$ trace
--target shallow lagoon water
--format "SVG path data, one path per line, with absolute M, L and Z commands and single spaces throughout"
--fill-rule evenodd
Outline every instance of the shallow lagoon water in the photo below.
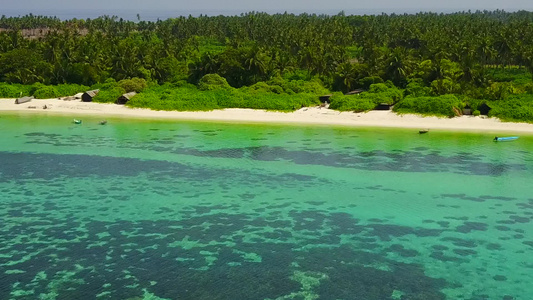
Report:
M 182 122 L 112 119 L 102 127 L 96 119 L 84 118 L 82 125 L 72 124 L 70 118 L 57 116 L 0 115 L 0 299 L 374 299 L 529 299 L 533 291 L 532 236 L 533 200 L 529 181 L 533 178 L 533 137 L 524 136 L 512 143 L 494 143 L 490 134 L 437 132 L 421 135 L 412 130 Z

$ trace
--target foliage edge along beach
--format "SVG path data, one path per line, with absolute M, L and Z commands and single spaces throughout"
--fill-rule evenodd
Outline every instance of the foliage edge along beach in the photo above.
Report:
M 330 108 L 342 111 L 364 112 L 383 104 L 392 105 L 395 112 L 450 117 L 461 115 L 466 107 L 475 115 L 486 115 L 508 121 L 533 122 L 533 11 L 504 12 L 498 10 L 441 14 L 437 13 L 362 15 L 271 14 L 254 12 L 233 16 L 178 17 L 154 22 L 141 20 L 131 21 L 112 16 L 104 16 L 94 19 L 64 19 L 31 15 L 0 18 L 0 98 L 31 96 L 38 98 L 57 98 L 95 89 L 100 90 L 95 102 L 114 102 L 121 94 L 134 91 L 138 93 L 126 105 L 162 110 L 202 111 L 225 108 L 250 108 L 291 112 L 302 107 L 320 105 L 319 96 L 329 95 Z

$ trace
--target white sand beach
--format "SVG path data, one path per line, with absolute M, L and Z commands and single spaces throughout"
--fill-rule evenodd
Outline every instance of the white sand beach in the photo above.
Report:
M 58 114 L 79 118 L 83 115 L 99 116 L 103 119 L 107 117 L 127 117 L 160 119 L 193 120 L 232 122 L 274 123 L 285 124 L 305 124 L 378 127 L 413 128 L 417 129 L 477 131 L 489 132 L 528 133 L 533 134 L 533 124 L 521 123 L 502 122 L 495 118 L 465 116 L 450 118 L 424 117 L 410 114 L 399 115 L 390 111 L 372 111 L 365 113 L 339 112 L 331 109 L 316 107 L 303 108 L 294 112 L 288 113 L 248 109 L 227 109 L 202 112 L 158 111 L 147 109 L 132 109 L 122 105 L 85 102 L 78 100 L 69 101 L 56 99 L 50 99 L 40 100 L 34 99 L 29 102 L 21 104 L 15 104 L 15 99 L 0 99 L 0 113 L 5 112 L 36 113 L 45 115 Z M 46 105 L 46 109 L 42 108 Z

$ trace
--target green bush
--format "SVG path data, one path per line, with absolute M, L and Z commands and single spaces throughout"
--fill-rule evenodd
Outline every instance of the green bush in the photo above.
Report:
M 3 98 L 16 98 L 20 96 L 20 92 L 14 87 L 9 84 L 3 83 L 1 84 L 0 85 L 0 97 Z
M 516 87 L 523 87 L 531 83 L 531 74 L 524 68 L 507 68 L 503 69 L 494 67 L 487 73 L 487 77 L 493 81 L 498 82 L 505 82 L 512 83 Z
M 268 93 L 282 94 L 286 92 L 284 90 L 281 86 L 277 85 L 269 85 L 268 83 L 264 82 L 259 82 L 249 87 L 248 90 L 261 92 Z M 247 90 L 246 88 L 243 88 L 243 91 Z
M 485 90 L 484 98 L 494 100 L 504 100 L 511 95 L 516 94 L 517 94 L 517 91 L 513 84 L 509 82 L 495 82 L 488 86 Z
M 533 94 L 533 83 L 529 83 L 525 85 L 524 86 L 523 88 L 524 92 L 525 92 L 529 94 Z
M 122 88 L 117 86 L 109 89 L 103 89 L 99 91 L 99 92 L 93 99 L 94 102 L 105 103 L 112 103 L 116 102 L 117 98 L 127 92 Z
M 415 79 L 410 81 L 407 85 L 405 90 L 405 94 L 406 96 L 410 95 L 414 97 L 416 97 L 429 96 L 431 92 L 431 88 L 425 86 L 422 79 Z
M 382 83 L 378 83 L 370 85 L 368 92 L 373 93 L 379 93 L 387 91 L 389 88 L 390 87 L 386 85 L 388 84 Z
M 92 86 L 88 89 L 93 90 L 98 89 L 99 92 L 93 99 L 94 102 L 107 103 L 113 103 L 122 95 L 127 91 L 118 84 L 113 78 L 109 78 L 103 83 L 99 83 Z
M 262 93 L 257 93 L 253 94 L 240 92 L 236 95 L 232 95 L 232 99 L 241 99 L 241 103 L 236 103 L 230 107 L 239 107 L 257 109 L 261 109 L 281 111 L 293 111 L 307 106 L 316 105 L 319 103 L 318 97 L 312 94 L 301 93 L 292 95 L 284 94 Z M 223 107 L 227 107 L 221 103 L 219 104 Z
M 147 86 L 147 83 L 145 79 L 134 77 L 136 78 L 129 79 L 125 79 L 118 82 L 118 86 L 119 86 L 127 92 L 135 92 L 139 93 L 144 90 Z
M 527 94 L 522 94 L 509 97 L 506 101 L 494 101 L 487 103 L 492 108 L 489 113 L 489 116 L 493 117 L 497 117 L 505 121 L 511 121 L 528 122 L 533 123 L 533 95 Z
M 38 82 L 36 83 L 35 83 L 29 86 L 29 90 L 31 95 L 32 95 L 38 90 L 44 87 L 46 87 L 46 85 L 42 83 Z
M 381 77 L 377 76 L 368 76 L 370 77 L 365 77 L 359 80 L 358 82 L 361 87 L 365 89 L 368 89 L 372 84 L 383 83 L 383 79 Z
M 203 111 L 226 108 L 244 108 L 261 109 L 281 111 L 293 111 L 305 106 L 317 105 L 319 101 L 316 95 L 304 93 L 290 95 L 285 93 L 279 94 L 270 91 L 270 86 L 261 84 L 254 87 L 245 87 L 238 89 L 220 89 L 201 91 L 194 86 L 186 85 L 178 87 L 172 85 L 156 86 L 149 88 L 129 101 L 127 105 L 131 107 L 146 107 L 158 110 Z
M 359 112 L 368 111 L 374 109 L 376 105 L 373 99 L 369 97 L 365 97 L 360 95 L 344 95 L 339 92 L 335 92 L 330 98 L 331 102 L 329 108 L 341 111 L 350 111 Z
M 444 96 L 432 97 L 418 97 L 408 96 L 394 106 L 393 110 L 400 113 L 412 113 L 432 115 L 452 117 L 456 115 L 456 110 L 461 110 L 464 106 L 457 97 L 453 95 L 442 95 Z
M 341 111 L 352 111 L 359 112 L 373 110 L 377 105 L 384 104 L 392 105 L 403 99 L 403 92 L 392 84 L 392 82 L 385 83 L 381 83 L 371 84 L 368 91 L 355 95 L 343 95 L 340 93 L 335 93 L 330 99 L 331 103 L 329 108 Z
M 47 99 L 60 97 L 60 95 L 56 88 L 52 86 L 42 86 L 42 87 L 36 90 L 33 95 L 36 99 Z
M 462 96 L 463 95 L 472 99 L 481 99 L 485 98 L 486 93 L 485 92 L 485 88 L 483 87 L 478 87 L 471 84 L 463 84 L 462 88 L 463 90 Z
M 37 83 L 32 85 L 10 84 L 4 83 L 0 83 L 0 97 L 11 98 L 17 98 L 21 96 L 27 96 L 32 95 L 38 99 L 54 98 L 74 95 L 78 93 L 83 92 L 89 89 L 88 87 L 76 84 L 62 84 L 55 86 L 48 86 L 41 83 Z
M 387 105 L 392 105 L 399 101 L 403 98 L 403 92 L 399 89 L 395 87 L 392 83 L 380 83 L 376 84 L 372 84 L 370 87 L 368 92 L 361 93 L 361 96 L 369 98 L 377 105 L 384 103 L 389 104 Z
M 271 79 L 266 83 L 274 90 L 272 91 L 278 93 L 282 92 L 278 88 L 280 86 L 284 93 L 291 94 L 305 93 L 318 95 L 322 95 L 329 94 L 329 90 L 325 88 L 323 82 L 318 79 L 313 79 L 308 81 L 300 79 L 290 80 L 285 79 L 280 77 L 275 77 Z
M 299 69 L 295 69 L 290 72 L 286 72 L 283 74 L 283 78 L 288 81 L 306 81 L 310 80 L 312 76 L 307 71 Z
M 473 116 L 480 116 L 480 111 L 478 110 L 474 110 L 472 113 Z
M 86 86 L 82 85 L 74 84 L 62 84 L 55 86 L 55 88 L 58 94 L 58 97 L 63 97 L 70 96 L 90 90 L 90 88 Z
M 448 78 L 443 78 L 445 79 L 438 79 L 431 82 L 431 90 L 432 94 L 436 96 L 450 94 L 454 93 L 459 92 L 461 88 L 459 84 L 452 80 Z
M 208 91 L 220 89 L 227 89 L 231 88 L 226 79 L 217 74 L 207 74 L 201 78 L 198 84 L 198 88 L 203 91 Z
M 107 90 L 119 87 L 118 83 L 112 78 L 108 78 L 104 83 L 98 83 L 93 85 L 88 89 L 91 90 L 95 90 L 97 89 L 101 91 L 103 90 Z
M 317 79 L 314 79 L 310 81 L 304 81 L 303 84 L 301 82 L 297 82 L 293 83 L 293 88 L 291 89 L 297 93 L 306 93 L 318 95 L 323 95 L 328 94 L 330 93 L 328 89 L 326 89 L 321 81 Z
M 0 98 L 18 98 L 22 96 L 29 96 L 30 94 L 30 90 L 28 89 L 32 86 L 27 86 L 19 84 L 0 83 Z

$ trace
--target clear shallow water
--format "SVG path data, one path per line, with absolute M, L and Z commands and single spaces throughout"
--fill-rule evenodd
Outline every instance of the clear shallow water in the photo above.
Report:
M 420 135 L 410 130 L 215 124 L 112 119 L 103 127 L 95 119 L 85 118 L 82 125 L 71 124 L 71 118 L 0 115 L 0 299 L 233 299 L 529 299 L 533 289 L 532 233 L 533 199 L 530 180 L 533 176 L 533 137 L 522 137 L 513 143 L 492 143 L 492 134 L 432 133 Z

